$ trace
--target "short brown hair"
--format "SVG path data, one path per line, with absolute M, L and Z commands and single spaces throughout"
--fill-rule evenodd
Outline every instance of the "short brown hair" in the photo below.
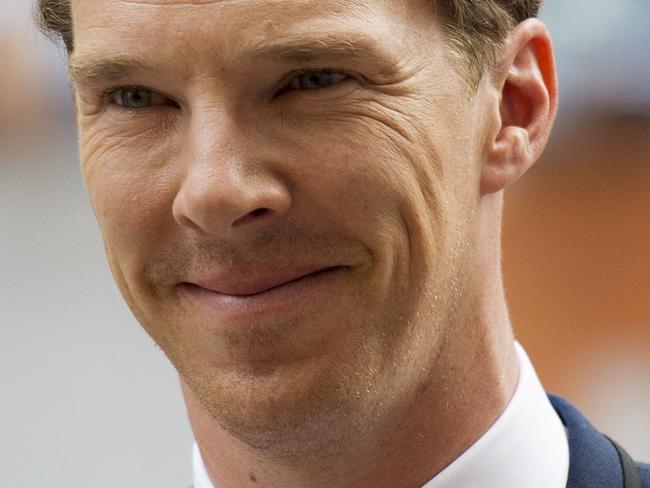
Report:
M 494 62 L 497 48 L 503 41 L 512 27 L 528 18 L 536 17 L 543 0 L 431 0 L 439 16 L 450 39 L 452 46 L 464 61 L 465 76 L 473 86 L 478 82 L 485 68 Z M 42 30 L 50 36 L 62 39 L 69 54 L 74 48 L 70 0 L 38 0 L 37 21 Z

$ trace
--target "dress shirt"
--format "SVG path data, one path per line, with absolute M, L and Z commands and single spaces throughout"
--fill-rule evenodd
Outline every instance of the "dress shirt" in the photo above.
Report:
M 569 462 L 569 448 L 564 426 L 551 404 L 524 349 L 517 342 L 515 345 L 519 366 L 518 383 L 512 398 L 504 411 L 491 427 L 466 451 L 421 488 L 509 488 L 516 487 L 537 488 L 565 488 L 568 480 Z M 214 488 L 207 473 L 198 448 L 195 443 L 193 451 L 195 488 Z

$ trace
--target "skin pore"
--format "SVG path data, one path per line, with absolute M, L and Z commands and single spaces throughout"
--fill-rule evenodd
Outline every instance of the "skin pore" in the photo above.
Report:
M 515 28 L 475 93 L 471 93 L 428 2 L 309 0 L 134 1 L 72 0 L 75 49 L 69 63 L 75 92 L 83 172 L 115 279 L 131 310 L 179 372 L 191 424 L 208 469 L 217 487 L 419 487 L 440 471 L 484 433 L 504 409 L 515 387 L 518 373 L 500 273 L 500 223 L 503 191 L 539 157 L 551 128 L 557 97 L 549 36 L 541 22 L 530 20 Z

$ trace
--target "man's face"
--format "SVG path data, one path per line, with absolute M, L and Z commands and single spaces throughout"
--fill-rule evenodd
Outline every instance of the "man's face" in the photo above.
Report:
M 83 170 L 116 281 L 137 318 L 168 356 L 201 404 L 229 432 L 258 447 L 301 440 L 325 445 L 390 421 L 431 377 L 444 339 L 458 327 L 469 305 L 470 258 L 479 193 L 480 157 L 485 138 L 480 93 L 470 97 L 428 2 L 311 0 L 147 1 L 72 0 L 76 50 L 72 58 Z

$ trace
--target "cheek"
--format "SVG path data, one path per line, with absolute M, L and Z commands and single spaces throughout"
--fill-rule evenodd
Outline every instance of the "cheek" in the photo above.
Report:
M 370 245 L 374 254 L 386 254 L 390 247 L 400 248 L 401 258 L 408 261 L 421 258 L 425 250 L 442 248 L 445 233 L 446 197 L 440 158 L 434 144 L 428 141 L 424 130 L 411 123 L 410 118 L 397 110 L 380 104 L 364 101 L 356 106 L 352 105 L 327 115 L 325 119 L 303 121 L 302 127 L 309 127 L 310 131 L 302 131 L 288 146 L 294 148 L 292 166 L 301 167 L 299 176 L 303 180 L 296 185 L 308 193 L 307 200 L 319 206 L 319 213 L 326 219 L 334 221 L 337 227 L 344 227 Z M 383 255 L 382 258 L 395 261 L 396 257 Z
M 162 228 L 171 221 L 171 203 L 174 197 L 175 178 L 172 169 L 173 154 L 172 145 L 151 132 L 140 129 L 135 136 L 128 131 L 116 132 L 99 126 L 86 129 L 80 126 L 80 149 L 83 172 L 91 202 L 101 229 L 107 253 L 113 269 L 119 268 L 120 274 L 130 273 L 129 269 L 140 265 L 139 258 L 150 251 L 162 233 Z
M 469 119 L 460 108 L 452 111 L 449 106 L 462 106 L 442 100 L 408 100 L 390 101 L 365 99 L 330 112 L 324 118 L 302 121 L 299 141 L 287 146 L 296 147 L 294 156 L 307 167 L 316 166 L 311 170 L 302 170 L 306 182 L 298 185 L 309 190 L 308 199 L 319 206 L 319 214 L 335 228 L 345 228 L 367 246 L 379 265 L 377 277 L 385 291 L 389 290 L 393 301 L 402 289 L 410 304 L 402 304 L 404 309 L 416 307 L 419 299 L 427 294 L 434 296 L 446 296 L 445 288 L 459 271 L 459 260 L 471 232 L 471 209 L 475 203 L 478 178 L 474 169 Z

